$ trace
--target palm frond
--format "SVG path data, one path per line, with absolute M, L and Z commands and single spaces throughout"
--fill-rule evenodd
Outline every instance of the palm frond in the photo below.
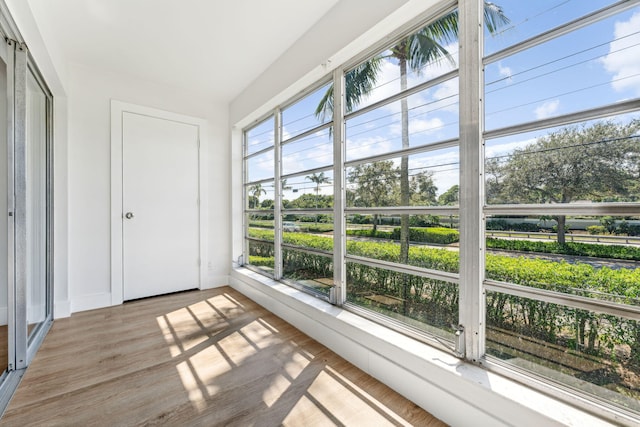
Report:
M 380 70 L 382 58 L 380 56 L 376 56 L 362 63 L 350 71 L 345 76 L 345 108 L 346 112 L 350 112 L 374 89 Z M 327 117 L 332 115 L 334 106 L 334 88 L 332 83 L 321 99 L 315 110 L 315 116 L 324 122 Z
M 326 118 L 332 115 L 333 111 L 333 95 L 334 89 L 333 84 L 331 84 L 321 99 L 315 110 L 314 114 L 321 122 L 325 122 Z
M 505 15 L 503 9 L 499 6 L 494 3 L 484 1 L 484 22 L 487 29 L 489 33 L 493 34 L 501 27 L 510 23 L 510 19 Z

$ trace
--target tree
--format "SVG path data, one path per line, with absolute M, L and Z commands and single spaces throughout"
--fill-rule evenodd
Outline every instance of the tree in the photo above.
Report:
M 325 208 L 331 208 L 333 201 L 333 195 L 322 195 L 316 196 L 312 194 L 303 194 L 299 196 L 299 197 L 292 201 L 288 202 L 288 208 L 293 209 L 302 209 Z
M 437 201 L 439 205 L 445 206 L 458 204 L 459 200 L 459 185 L 455 184 L 439 196 Z
M 397 201 L 399 191 L 398 180 L 398 168 L 394 165 L 393 161 L 380 161 L 370 164 L 359 165 L 351 169 L 347 177 L 347 182 L 352 185 L 351 193 L 354 206 L 363 207 L 377 207 L 395 205 Z M 373 232 L 377 230 L 379 215 L 374 213 Z
M 315 191 L 316 195 L 316 208 L 318 207 L 317 202 L 317 200 L 319 196 L 319 188 L 321 184 L 326 183 L 330 183 L 330 179 L 329 178 L 325 176 L 324 172 L 317 173 L 319 174 L 314 173 L 311 175 L 305 177 L 305 179 L 307 179 L 315 183 L 316 185 Z M 318 217 L 316 215 L 316 223 Z
M 267 193 L 260 183 L 253 185 L 249 187 L 248 192 L 249 190 L 249 208 L 258 208 L 260 196 Z
M 569 126 L 549 134 L 521 149 L 516 149 L 499 164 L 493 168 L 493 173 L 497 173 L 499 177 L 493 187 L 496 199 L 513 203 L 568 203 L 578 200 L 587 200 L 596 201 L 618 197 L 628 197 L 639 179 L 640 163 L 640 148 L 638 142 L 640 127 L 640 120 L 636 119 L 625 125 L 619 125 L 611 121 L 601 121 L 591 125 Z M 565 244 L 565 230 L 566 216 L 560 215 L 555 217 L 557 223 L 558 243 Z
M 316 197 L 319 193 L 319 189 L 320 185 L 326 183 L 330 183 L 330 179 L 329 178 L 325 176 L 324 172 L 320 172 L 319 174 L 314 173 L 311 175 L 305 177 L 305 179 L 307 179 L 311 181 L 317 185 L 315 189 Z
M 437 195 L 437 187 L 433 181 L 433 172 L 429 171 L 422 171 L 410 177 L 410 205 L 421 205 L 423 206 L 434 205 L 437 203 L 436 193 Z
M 443 45 L 455 42 L 458 37 L 458 11 L 455 10 L 424 27 L 398 43 L 387 51 L 359 65 L 345 76 L 345 108 L 348 113 L 365 98 L 375 86 L 381 67 L 381 62 L 386 59 L 397 62 L 400 72 L 400 90 L 404 91 L 408 88 L 407 73 L 409 68 L 418 75 L 428 64 L 446 60 L 452 64 L 456 63 Z M 484 2 L 484 23 L 491 34 L 499 27 L 509 22 L 500 7 L 490 2 Z M 410 205 L 410 189 L 408 156 L 401 156 L 400 175 L 400 206 Z M 409 246 L 409 215 L 405 214 L 401 216 L 400 251 L 400 262 L 407 263 Z M 401 99 L 401 129 L 403 150 L 409 147 L 409 138 L 408 103 L 406 97 Z M 331 84 L 316 109 L 316 115 L 324 120 L 327 115 L 333 112 L 333 87 Z

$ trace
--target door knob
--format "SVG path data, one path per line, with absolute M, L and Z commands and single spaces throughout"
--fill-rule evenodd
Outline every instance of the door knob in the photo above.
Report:
M 128 212 L 125 214 L 125 218 L 127 219 L 131 219 L 135 216 L 134 215 L 132 212 Z

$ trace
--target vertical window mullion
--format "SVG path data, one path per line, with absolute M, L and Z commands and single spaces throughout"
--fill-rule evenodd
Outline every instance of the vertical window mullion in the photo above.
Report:
M 334 99 L 333 118 L 333 149 L 334 159 L 333 163 L 334 185 L 334 255 L 334 284 L 333 293 L 330 297 L 331 302 L 341 306 L 346 300 L 346 266 L 345 262 L 346 244 L 346 225 L 345 214 L 346 196 L 344 163 L 345 159 L 345 142 L 344 138 L 345 128 L 344 116 L 345 84 L 345 77 L 343 68 L 339 68 L 334 71 L 333 78 L 334 89 L 333 94 Z
M 282 185 L 281 181 L 282 167 L 282 153 L 281 149 L 282 133 L 282 111 L 277 107 L 274 111 L 274 213 L 274 278 L 279 281 L 282 277 L 283 266 L 282 249 L 283 236 L 282 223 Z
M 247 158 L 249 150 L 248 149 L 248 130 L 243 130 L 243 151 L 242 174 L 242 217 L 242 228 L 243 238 L 242 253 L 243 255 L 241 264 L 244 265 L 249 264 L 249 241 L 247 240 L 249 228 L 249 223 L 246 212 L 248 205 L 247 189 L 246 184 L 248 181 L 248 162 Z
M 482 113 L 482 75 L 481 64 L 483 40 L 483 1 L 479 0 L 459 1 L 460 69 L 459 73 L 460 113 L 460 284 L 459 317 L 464 336 L 457 349 L 459 353 L 468 359 L 476 361 L 484 355 L 484 320 L 485 306 L 482 285 L 484 276 L 485 250 L 483 210 L 483 180 Z

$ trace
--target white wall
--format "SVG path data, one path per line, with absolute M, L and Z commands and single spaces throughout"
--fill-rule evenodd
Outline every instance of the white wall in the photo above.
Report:
M 197 94 L 192 94 L 122 75 L 94 69 L 76 64 L 69 64 L 67 68 L 69 91 L 69 272 L 72 312 L 111 305 L 110 248 L 110 100 L 114 99 L 125 102 L 168 111 L 207 120 L 208 132 L 201 143 L 207 145 L 209 154 L 208 175 L 209 217 L 208 227 L 210 231 L 205 237 L 208 251 L 208 274 L 203 285 L 210 286 L 227 284 L 230 263 L 229 244 L 226 230 L 230 220 L 225 201 L 229 199 L 229 154 L 227 109 L 225 105 L 215 105 Z
M 233 125 L 246 125 L 245 118 L 264 112 L 290 97 L 330 72 L 332 67 L 339 65 L 339 59 L 334 56 L 363 35 L 368 39 L 367 44 L 377 41 L 374 35 L 366 35 L 369 30 L 410 1 L 402 0 L 341 0 L 257 79 L 242 92 L 230 105 L 230 120 Z M 436 2 L 433 0 L 419 1 L 422 9 Z

